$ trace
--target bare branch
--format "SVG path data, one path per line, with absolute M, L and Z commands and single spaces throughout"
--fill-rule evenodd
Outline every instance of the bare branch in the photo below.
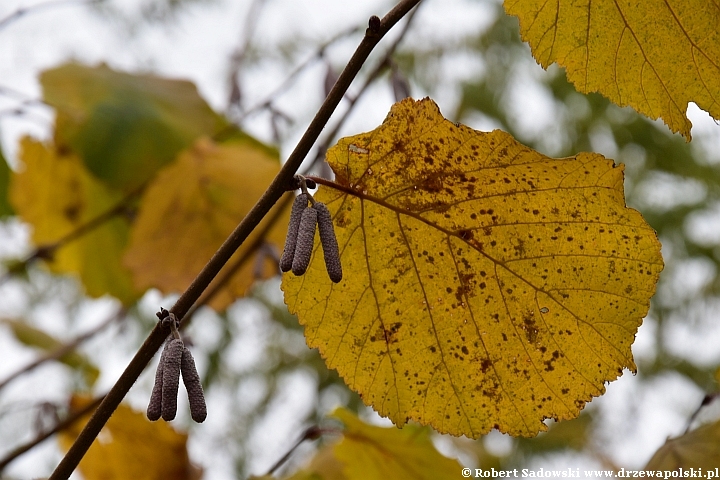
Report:
M 303 443 L 308 440 L 315 440 L 326 434 L 341 434 L 342 432 L 338 430 L 325 428 L 321 428 L 318 426 L 314 425 L 307 428 L 296 442 L 268 471 L 265 476 L 269 477 L 273 475 L 273 473 L 285 463 L 296 449 Z
M 396 39 L 387 50 L 384 56 L 371 73 L 367 77 L 364 83 L 354 96 L 347 96 L 349 104 L 348 107 L 333 128 L 330 133 L 325 136 L 325 140 L 320 144 L 315 158 L 305 171 L 305 173 L 309 172 L 317 162 L 323 160 L 327 150 L 335 140 L 340 130 L 354 109 L 355 106 L 360 99 L 368 90 L 374 81 L 378 79 L 383 72 L 388 66 L 392 57 L 409 30 L 416 13 L 419 9 L 419 6 L 408 14 L 403 28 Z
M 12 264 L 8 271 L 0 277 L 0 285 L 4 284 L 14 274 L 21 272 L 38 259 L 51 259 L 57 250 L 63 246 L 91 232 L 113 218 L 128 211 L 129 206 L 132 201 L 143 192 L 147 184 L 146 183 L 129 193 L 114 206 L 83 224 L 82 224 L 56 241 L 51 243 L 39 246 L 24 259 L 16 263 Z
M 310 57 L 296 67 L 285 79 L 282 83 L 263 100 L 243 112 L 237 122 L 241 122 L 250 116 L 264 109 L 270 108 L 273 102 L 292 85 L 296 78 L 308 67 L 324 57 L 326 49 L 339 40 L 349 36 L 359 31 L 359 28 L 354 27 L 345 31 L 339 33 L 318 47 L 317 51 Z
M 229 115 L 234 107 L 240 110 L 242 99 L 242 90 L 239 81 L 239 73 L 250 45 L 262 8 L 266 0 L 254 0 L 251 5 L 245 20 L 242 39 L 240 44 L 233 52 L 230 59 L 229 77 L 230 91 L 227 110 Z
M 98 406 L 105 396 L 104 395 L 96 398 L 79 410 L 71 413 L 63 420 L 59 422 L 52 428 L 39 434 L 32 440 L 24 444 L 17 447 L 7 454 L 4 458 L 0 459 L 0 472 L 2 472 L 6 466 L 19 456 L 25 453 L 55 434 L 73 425 L 75 422 Z
M 24 374 L 29 372 L 48 361 L 56 360 L 73 351 L 80 345 L 102 331 L 111 324 L 123 318 L 126 313 L 126 309 L 122 308 L 95 327 L 53 350 L 41 356 L 31 363 L 19 369 L 0 382 L 0 391 L 12 381 Z

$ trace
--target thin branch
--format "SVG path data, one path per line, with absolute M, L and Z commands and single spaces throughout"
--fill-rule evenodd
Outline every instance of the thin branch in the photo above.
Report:
M 373 16 L 364 37 L 333 88 L 285 164 L 262 196 L 214 255 L 170 310 L 179 320 L 183 317 L 235 252 L 285 192 L 294 175 L 312 147 L 347 90 L 374 48 L 386 33 L 422 0 L 402 0 L 381 20 Z M 168 328 L 158 323 L 95 412 L 63 459 L 52 474 L 50 480 L 68 479 L 100 431 L 159 348 L 168 334 Z
M 24 270 L 35 261 L 39 259 L 51 259 L 57 250 L 63 246 L 81 237 L 97 228 L 116 216 L 126 212 L 130 203 L 143 192 L 147 184 L 146 183 L 129 193 L 114 206 L 85 223 L 80 225 L 76 228 L 54 242 L 36 247 L 34 251 L 24 259 L 12 265 L 7 272 L 0 277 L 0 285 L 4 284 L 14 274 Z
M 82 417 L 97 407 L 105 397 L 104 395 L 96 398 L 89 404 L 76 411 L 72 412 L 63 420 L 59 422 L 52 428 L 39 434 L 33 439 L 26 443 L 17 447 L 8 453 L 4 458 L 0 459 L 0 472 L 2 472 L 6 466 L 19 456 L 25 453 L 55 434 L 71 426 Z
M 24 105 L 33 105 L 48 106 L 45 102 L 32 96 L 10 87 L 0 85 L 0 95 L 2 95 L 13 98 L 19 101 Z
M 94 336 L 116 321 L 124 317 L 126 313 L 126 309 L 122 308 L 102 322 L 88 331 L 78 336 L 72 340 L 41 356 L 31 363 L 19 369 L 0 382 L 0 390 L 7 386 L 10 382 L 24 374 L 29 372 L 46 362 L 59 359 L 77 348 L 78 346 Z
M 324 434 L 329 433 L 340 433 L 342 432 L 332 429 L 324 429 L 314 425 L 307 428 L 302 435 L 296 442 L 268 471 L 265 476 L 269 477 L 273 475 L 274 472 L 286 462 L 294 451 L 303 443 L 308 440 L 315 440 L 319 438 Z
M 97 3 L 102 0 L 55 0 L 33 5 L 29 7 L 23 7 L 19 8 L 14 12 L 5 17 L 0 20 L 0 30 L 6 27 L 13 22 L 16 21 L 30 13 L 35 13 L 47 9 L 73 4 L 86 4 Z
M 403 28 L 395 40 L 386 51 L 382 60 L 378 63 L 376 67 L 367 77 L 364 83 L 354 96 L 346 96 L 349 104 L 345 112 L 340 118 L 330 133 L 326 135 L 325 140 L 320 144 L 315 158 L 305 171 L 309 172 L 317 162 L 323 160 L 326 152 L 330 145 L 336 138 L 340 130 L 354 109 L 355 106 L 360 99 L 368 90 L 370 86 L 383 72 L 387 68 L 392 57 L 409 30 L 413 19 L 420 7 L 419 6 L 408 14 Z
M 242 99 L 242 94 L 239 77 L 239 73 L 250 45 L 263 5 L 267 0 L 254 0 L 245 19 L 242 41 L 232 54 L 230 58 L 229 79 L 230 89 L 230 93 L 228 101 L 228 114 L 233 106 L 240 108 Z
M 353 27 L 345 31 L 339 33 L 319 46 L 314 54 L 296 67 L 275 90 L 270 93 L 266 98 L 245 111 L 242 114 L 238 120 L 239 123 L 259 111 L 270 107 L 274 101 L 292 85 L 298 75 L 311 65 L 323 57 L 327 48 L 339 40 L 349 36 L 359 31 L 359 27 Z
M 691 426 L 703 408 L 711 403 L 720 396 L 720 392 L 714 392 L 705 395 L 700 404 L 697 408 L 692 414 L 689 418 L 684 433 L 685 434 L 689 433 Z

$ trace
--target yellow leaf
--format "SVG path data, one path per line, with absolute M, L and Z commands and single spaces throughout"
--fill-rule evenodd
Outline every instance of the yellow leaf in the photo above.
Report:
M 343 471 L 348 480 L 380 480 L 410 478 L 417 480 L 456 480 L 461 472 L 462 466 L 456 461 L 443 456 L 435 449 L 430 438 L 430 431 L 417 425 L 407 425 L 402 430 L 395 428 L 384 428 L 365 424 L 347 410 L 339 409 L 332 414 L 346 425 L 343 438 L 334 448 L 335 457 L 345 465 Z
M 344 469 L 344 464 L 336 457 L 334 449 L 335 445 L 331 444 L 323 447 L 315 454 L 308 466 L 302 469 L 284 480 L 348 480 L 348 477 L 343 473 Z
M 63 154 L 35 140 L 26 137 L 21 140 L 21 158 L 23 165 L 21 171 L 13 175 L 11 180 L 10 199 L 15 209 L 22 218 L 33 226 L 33 241 L 37 246 L 53 243 L 117 205 L 122 198 L 121 194 L 109 189 L 87 172 L 79 158 L 72 154 Z M 127 220 L 118 216 L 108 220 L 98 227 L 62 246 L 48 263 L 53 272 L 79 274 L 88 294 L 96 298 L 109 293 L 128 305 L 140 296 L 134 289 L 129 273 L 121 264 L 121 253 L 127 242 L 130 228 Z
M 624 368 L 636 370 L 630 349 L 663 265 L 657 236 L 637 212 L 624 206 L 622 167 L 599 155 L 583 153 L 567 159 L 551 159 L 529 149 L 502 131 L 483 133 L 445 120 L 432 100 L 406 100 L 394 105 L 384 124 L 371 132 L 340 140 L 326 155 L 338 182 L 323 181 L 315 199 L 325 202 L 331 211 L 341 253 L 344 278 L 338 285 L 328 279 L 317 237 L 312 261 L 304 277 L 282 276 L 286 304 L 305 327 L 305 338 L 368 404 L 400 426 L 410 418 L 444 432 L 476 438 L 493 428 L 515 435 L 532 436 L 545 429 L 544 418 L 574 419 L 587 401 L 604 392 L 604 383 L 616 379 Z
M 224 118 L 215 113 L 199 95 L 195 86 L 192 82 L 162 78 L 151 75 L 135 75 L 115 71 L 104 65 L 92 67 L 71 63 L 43 72 L 40 78 L 44 100 L 57 110 L 55 137 L 56 144 L 62 148 L 68 147 L 79 155 L 93 174 L 114 187 L 132 190 L 151 178 L 157 170 L 174 159 L 178 152 L 190 146 L 198 137 L 232 129 Z
M 201 471 L 190 462 L 186 447 L 187 435 L 177 433 L 165 422 L 149 422 L 143 413 L 137 412 L 125 405 L 120 405 L 101 431 L 79 464 L 79 468 L 85 480 L 195 480 L 201 477 Z M 70 427 L 59 434 L 58 440 L 63 450 L 68 450 L 90 417 L 88 414 L 83 420 L 76 422 Z M 76 410 L 91 401 L 86 397 L 73 396 L 71 400 L 71 409 Z
M 456 461 L 443 456 L 435 448 L 430 437 L 431 430 L 415 425 L 407 425 L 403 429 L 378 427 L 364 423 L 351 412 L 345 409 L 338 409 L 329 416 L 339 419 L 345 426 L 343 437 L 339 442 L 323 447 L 312 460 L 308 466 L 285 480 L 378 480 L 401 479 L 426 480 L 454 480 L 460 477 L 462 466 Z
M 130 245 L 125 256 L 125 264 L 132 270 L 136 286 L 141 289 L 155 287 L 166 293 L 183 291 L 260 197 L 279 170 L 280 164 L 264 150 L 247 143 L 216 145 L 206 139 L 201 139 L 192 148 L 181 153 L 176 161 L 161 171 L 143 196 L 139 213 L 132 231 Z M 212 307 L 221 311 L 237 298 L 243 296 L 255 279 L 255 273 L 260 273 L 259 278 L 268 278 L 278 274 L 278 261 L 264 253 L 256 253 L 232 278 L 228 284 L 211 302 Z M 288 213 L 284 212 L 265 238 L 276 251 L 281 250 L 284 240 Z M 233 263 L 246 252 L 274 214 L 273 209 L 228 263 Z M 258 261 L 262 262 L 258 272 Z
M 701 468 L 707 471 L 716 471 L 720 457 L 720 420 L 711 424 L 702 426 L 677 438 L 669 439 L 653 456 L 643 470 L 676 470 L 680 468 Z
M 717 2 L 702 0 L 648 0 L 640 2 L 601 0 L 589 1 L 504 0 L 505 8 L 508 13 L 519 17 L 522 38 L 530 44 L 534 57 L 546 69 L 553 61 L 566 68 L 568 78 L 581 93 L 599 92 L 620 106 L 629 106 L 653 119 L 662 118 L 673 132 L 679 132 L 689 140 L 691 124 L 686 115 L 688 102 L 694 102 L 716 119 L 720 119 L 720 6 Z

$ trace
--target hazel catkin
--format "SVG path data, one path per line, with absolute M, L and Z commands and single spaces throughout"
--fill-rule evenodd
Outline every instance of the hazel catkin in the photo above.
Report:
M 164 363 L 169 342 L 166 342 L 161 354 L 160 360 L 156 372 L 154 384 L 147 410 L 147 418 L 152 421 L 156 421 L 161 417 L 162 407 L 162 397 L 163 379 Z
M 207 411 L 204 394 L 199 376 L 191 352 L 186 346 L 182 353 L 181 366 L 182 378 L 187 391 L 191 416 L 194 421 L 201 424 L 207 417 Z
M 316 224 L 317 224 L 317 211 L 313 208 L 306 208 L 302 213 L 301 221 L 299 226 L 296 244 L 292 266 L 292 272 L 297 276 L 303 275 L 307 269 L 312 254 Z
M 337 283 L 342 280 L 342 269 L 340 260 L 339 249 L 333 226 L 331 215 L 326 205 L 321 202 L 314 202 L 316 203 L 311 207 L 317 211 L 317 223 L 327 271 L 330 278 L 333 282 Z
M 285 243 L 285 247 L 280 262 L 280 268 L 283 273 L 291 270 L 295 252 L 299 228 L 301 221 L 303 211 L 307 208 L 309 194 L 302 193 L 295 198 L 291 211 L 289 225 Z
M 161 416 L 165 421 L 169 421 L 175 418 L 177 410 L 177 398 L 181 366 L 181 362 L 184 346 L 182 340 L 178 339 L 172 339 L 166 347 L 165 358 L 163 364 L 162 393 L 162 399 Z

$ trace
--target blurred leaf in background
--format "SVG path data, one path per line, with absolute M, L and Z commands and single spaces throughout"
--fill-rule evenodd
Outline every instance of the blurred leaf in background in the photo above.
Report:
M 124 258 L 125 264 L 132 270 L 137 289 L 158 288 L 164 293 L 182 292 L 257 201 L 280 169 L 277 157 L 268 154 L 269 150 L 257 147 L 254 143 L 242 141 L 218 145 L 206 138 L 198 141 L 189 149 L 181 153 L 176 161 L 162 170 L 143 195 L 139 212 L 132 229 L 130 244 Z M 222 291 L 212 300 L 211 305 L 217 310 L 223 310 L 236 299 L 243 296 L 256 279 L 270 278 L 278 274 L 277 258 L 284 242 L 289 213 L 288 204 L 284 208 L 281 200 L 232 258 L 226 268 L 235 264 L 252 249 L 254 242 L 261 238 L 263 230 L 271 226 L 265 237 L 265 248 L 255 253 L 240 267 Z
M 10 327 L 13 334 L 18 341 L 25 345 L 41 349 L 48 353 L 52 352 L 63 347 L 64 343 L 43 331 L 30 325 L 26 320 L 6 319 L 0 319 L 0 323 L 4 323 Z M 100 373 L 98 367 L 91 362 L 88 358 L 75 350 L 72 350 L 67 353 L 57 358 L 57 360 L 79 372 L 83 376 L 86 388 L 92 388 Z
M 74 232 L 94 219 L 115 207 L 123 197 L 88 173 L 79 157 L 71 152 L 62 153 L 54 147 L 26 137 L 21 142 L 21 170 L 12 176 L 10 196 L 14 208 L 23 219 L 33 226 L 32 240 L 36 246 L 47 246 Z M 53 252 L 47 263 L 53 272 L 78 274 L 88 294 L 93 297 L 110 294 L 130 306 L 142 293 L 134 288 L 129 272 L 121 263 L 121 254 L 129 238 L 130 226 L 128 219 L 120 215 L 116 215 Z
M 695 468 L 705 469 L 707 473 L 713 471 L 718 467 L 718 459 L 720 459 L 720 420 L 710 424 L 704 425 L 679 437 L 668 439 L 650 460 L 643 470 L 673 470 Z
M 194 84 L 188 81 L 173 80 L 150 75 L 142 75 L 117 72 L 105 65 L 90 67 L 72 63 L 43 72 L 40 78 L 45 102 L 57 110 L 57 118 L 54 138 L 59 152 L 69 148 L 79 156 L 92 174 L 112 187 L 127 191 L 133 190 L 147 181 L 163 166 L 172 161 L 179 152 L 188 147 L 201 135 L 211 136 L 231 128 L 226 120 L 214 112 L 199 95 Z
M 199 480 L 202 476 L 202 471 L 190 462 L 186 447 L 187 435 L 178 433 L 166 422 L 150 422 L 143 413 L 135 411 L 122 403 L 101 431 L 80 463 L 78 468 L 86 480 Z M 58 441 L 63 449 L 69 449 L 89 418 L 89 414 L 59 434 Z M 79 409 L 84 405 L 91 401 L 90 397 L 74 396 L 70 399 L 70 411 Z
M 379 427 L 363 422 L 352 412 L 346 409 L 336 409 L 329 417 L 339 419 L 344 425 L 341 441 L 323 447 L 316 455 L 308 466 L 290 477 L 286 480 L 382 480 L 393 479 L 444 480 L 457 479 L 463 467 L 456 461 L 441 455 L 435 448 L 431 440 L 431 430 L 417 425 L 407 425 L 401 429 L 393 427 Z

